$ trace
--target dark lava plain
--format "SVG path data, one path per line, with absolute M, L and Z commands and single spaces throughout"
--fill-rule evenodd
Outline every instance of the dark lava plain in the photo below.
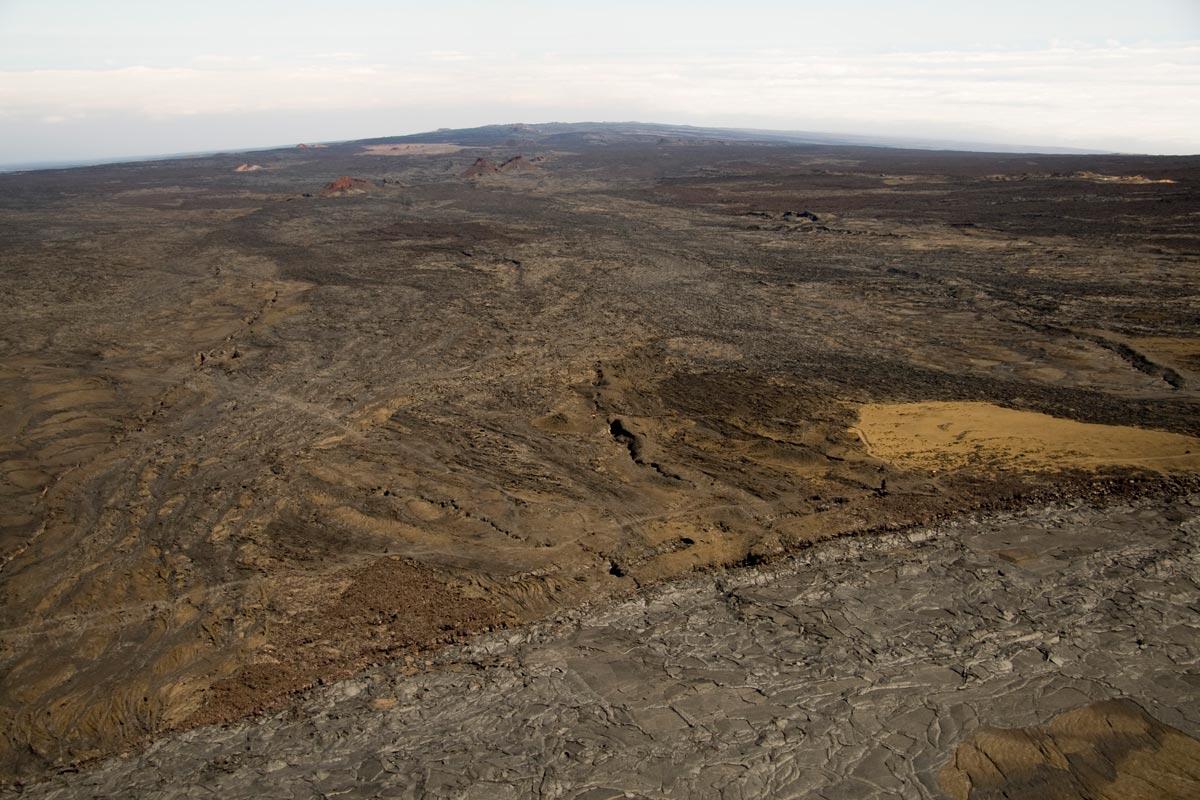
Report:
M 584 603 L 625 596 L 692 571 L 766 562 L 836 535 L 904 529 L 970 511 L 1195 489 L 1195 469 L 1100 463 L 1030 471 L 990 457 L 941 469 L 878 457 L 855 425 L 864 404 L 979 403 L 1084 422 L 1200 436 L 1200 157 L 995 155 L 804 144 L 751 135 L 639 126 L 517 125 L 242 154 L 0 175 L 0 772 L 11 782 L 142 746 L 160 734 L 281 708 L 299 691 L 387 663 L 418 672 L 435 651 L 475 634 L 544 619 Z M 376 144 L 461 146 L 380 149 Z

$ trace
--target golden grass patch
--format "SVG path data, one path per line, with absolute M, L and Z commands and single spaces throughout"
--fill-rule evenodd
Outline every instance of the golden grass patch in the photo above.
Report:
M 983 402 L 922 402 L 918 403 L 868 404 L 861 407 L 855 430 L 873 456 L 898 465 L 928 470 L 948 470 L 979 466 L 1034 471 L 1120 467 L 1142 468 L 1162 472 L 1200 471 L 1200 439 L 1176 433 L 1123 426 L 1083 423 L 1028 411 L 1018 411 Z

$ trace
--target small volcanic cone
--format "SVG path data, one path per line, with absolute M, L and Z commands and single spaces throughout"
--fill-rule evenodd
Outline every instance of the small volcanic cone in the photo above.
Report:
M 502 173 L 520 173 L 532 171 L 538 168 L 532 159 L 527 159 L 521 155 L 517 155 L 505 161 L 498 167 L 498 171 Z
M 365 194 L 372 186 L 371 182 L 364 179 L 347 176 L 341 176 L 324 187 L 321 193 L 325 197 Z
M 462 173 L 460 177 L 467 178 L 474 178 L 497 173 L 501 170 L 496 164 L 482 157 L 475 160 L 474 164 Z
M 260 165 L 256 164 L 242 163 L 235 168 L 234 171 L 240 173 L 258 171 L 264 168 Z

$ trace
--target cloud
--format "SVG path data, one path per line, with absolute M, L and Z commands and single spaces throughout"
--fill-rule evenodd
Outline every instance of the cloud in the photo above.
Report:
M 201 54 L 193 57 L 192 62 L 202 67 L 207 66 L 213 66 L 222 68 L 241 67 L 253 67 L 261 65 L 266 59 L 259 55 Z
M 406 64 L 364 64 L 353 53 L 329 54 L 291 65 L 194 63 L 191 67 L 0 71 L 0 107 L 9 119 L 30 120 L 77 114 L 125 114 L 158 119 L 198 114 L 227 115 L 268 112 L 340 112 L 416 109 L 450 112 L 486 104 L 508 104 L 515 120 L 527 109 L 554 109 L 560 118 L 595 118 L 599 109 L 650 119 L 940 137 L 984 137 L 993 141 L 1171 152 L 1200 152 L 1200 45 L 1133 47 L 1116 45 L 1097 47 L 1058 46 L 1034 51 L 895 53 L 852 56 L 796 55 L 783 51 L 747 52 L 719 58 L 621 57 L 468 58 L 465 54 L 444 50 Z
M 350 51 L 341 51 L 339 52 L 331 52 L 317 53 L 313 55 L 314 59 L 325 61 L 352 62 L 365 60 L 367 57 L 366 53 Z

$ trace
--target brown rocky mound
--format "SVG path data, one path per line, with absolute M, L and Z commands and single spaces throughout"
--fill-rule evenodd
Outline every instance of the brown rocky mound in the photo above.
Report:
M 498 165 L 485 158 L 477 158 L 473 165 L 460 174 L 464 178 L 476 178 L 496 174 L 518 174 L 531 172 L 537 169 L 537 165 L 545 159 L 539 155 L 532 158 L 527 158 L 522 155 L 517 155 L 507 159 Z
M 498 171 L 502 173 L 521 173 L 528 172 L 538 169 L 533 159 L 527 159 L 520 154 L 506 160 L 499 166 Z
M 369 180 L 347 176 L 341 176 L 325 186 L 321 193 L 325 197 L 365 194 L 372 186 Z
M 461 177 L 466 178 L 474 178 L 497 173 L 501 170 L 497 165 L 485 158 L 479 157 L 468 169 L 461 173 Z
M 233 170 L 240 173 L 258 171 L 264 168 L 260 165 L 256 164 L 242 163 Z
M 1095 703 L 1061 714 L 1047 725 L 1016 729 L 982 728 L 957 747 L 952 760 L 939 774 L 942 787 L 953 800 L 1081 800 L 1159 800 L 1200 797 L 1200 741 L 1149 716 L 1141 707 L 1125 699 Z

